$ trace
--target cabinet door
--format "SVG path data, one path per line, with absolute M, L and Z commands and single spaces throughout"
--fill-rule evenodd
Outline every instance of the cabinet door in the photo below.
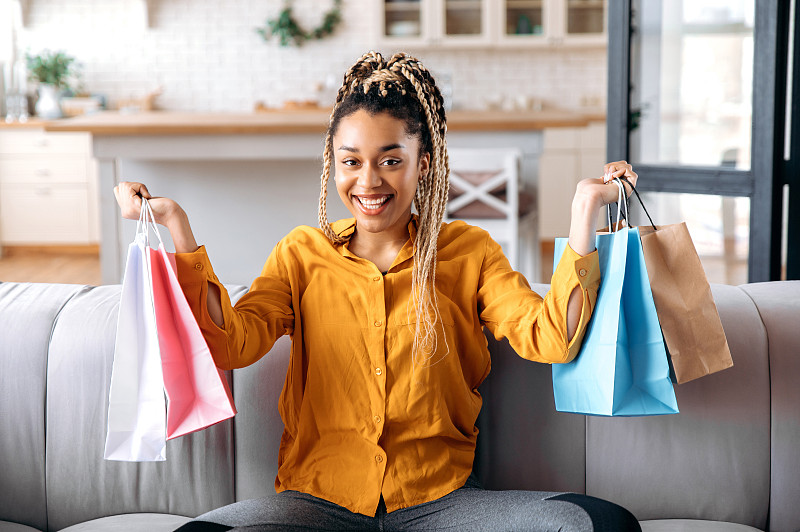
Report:
M 491 29 L 492 24 L 491 5 L 491 0 L 439 0 L 433 3 L 435 11 L 432 17 L 436 29 L 434 39 L 435 43 L 447 47 L 460 47 L 476 45 L 487 45 L 491 44 L 493 36 Z
M 391 49 L 396 49 L 409 46 L 414 47 L 428 44 L 431 39 L 431 15 L 430 0 L 381 0 L 375 3 L 377 10 L 376 17 L 378 29 L 378 39 L 382 45 Z
M 559 6 L 563 32 L 563 44 L 567 45 L 594 44 L 606 44 L 606 0 L 567 0 Z
M 0 187 L 0 241 L 7 244 L 89 243 L 89 209 L 87 195 L 87 186 L 83 184 L 40 184 L 32 186 L 24 184 L 2 183 Z
M 496 17 L 499 34 L 496 39 L 500 46 L 545 46 L 549 44 L 554 32 L 552 21 L 552 0 L 502 0 L 495 3 L 498 8 Z
M 603 46 L 606 41 L 606 0 L 503 0 L 497 3 L 502 7 L 498 14 L 501 32 L 497 42 L 502 46 Z

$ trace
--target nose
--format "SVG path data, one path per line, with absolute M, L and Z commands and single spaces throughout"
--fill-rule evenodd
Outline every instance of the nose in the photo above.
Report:
M 370 163 L 364 163 L 362 166 L 362 170 L 358 176 L 357 185 L 365 189 L 375 188 L 379 186 L 382 182 L 376 166 Z

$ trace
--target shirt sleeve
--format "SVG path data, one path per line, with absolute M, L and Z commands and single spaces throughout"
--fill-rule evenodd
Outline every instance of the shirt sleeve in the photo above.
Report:
M 597 251 L 581 257 L 568 244 L 553 274 L 550 289 L 543 298 L 532 290 L 522 275 L 512 270 L 499 245 L 488 237 L 478 296 L 478 308 L 481 320 L 497 339 L 508 338 L 511 346 L 521 357 L 531 360 L 549 363 L 560 363 L 569 362 L 577 356 L 596 301 L 600 280 L 600 272 Z M 578 287 L 582 296 L 582 310 L 577 330 L 571 340 L 567 338 L 567 307 L 570 294 Z
M 215 274 L 205 249 L 202 245 L 197 251 L 190 253 L 179 253 L 175 255 L 179 282 L 218 367 L 227 370 L 248 366 L 265 355 L 280 336 L 293 333 L 294 315 L 289 277 L 285 268 L 279 259 L 278 246 L 273 250 L 260 275 L 253 283 L 249 291 L 233 306 L 227 291 Z M 220 290 L 223 318 L 223 327 L 217 326 L 210 317 L 207 305 L 208 290 L 212 284 Z

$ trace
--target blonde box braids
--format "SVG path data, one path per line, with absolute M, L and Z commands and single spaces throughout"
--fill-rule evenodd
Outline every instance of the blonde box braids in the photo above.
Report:
M 438 235 L 445 212 L 449 186 L 449 164 L 446 142 L 446 119 L 442 96 L 431 75 L 418 60 L 403 53 L 396 53 L 387 62 L 378 52 L 369 52 L 360 58 L 345 74 L 334 105 L 325 142 L 319 206 L 319 226 L 332 243 L 343 243 L 349 239 L 334 233 L 327 218 L 327 189 L 333 158 L 332 138 L 337 117 L 343 102 L 359 90 L 365 95 L 375 88 L 381 97 L 401 95 L 415 100 L 423 110 L 430 142 L 430 165 L 428 173 L 420 177 L 414 202 L 420 216 L 414 246 L 411 295 L 409 306 L 413 305 L 417 317 L 412 352 L 414 364 L 429 365 L 437 350 L 437 325 L 441 323 L 435 287 Z M 448 350 L 445 345 L 445 357 Z

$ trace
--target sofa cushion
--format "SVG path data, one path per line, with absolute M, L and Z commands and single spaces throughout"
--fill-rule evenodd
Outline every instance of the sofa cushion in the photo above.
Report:
M 643 532 L 763 532 L 759 529 L 755 528 L 746 525 L 716 521 L 681 519 L 662 519 L 664 520 L 641 521 L 640 524 Z
M 701 519 L 739 523 L 763 529 L 766 525 L 769 506 L 770 478 L 770 389 L 766 331 L 753 302 L 739 287 L 715 285 L 712 290 L 728 340 L 734 364 L 732 368 L 675 387 L 680 414 L 634 418 L 587 417 L 587 494 L 613 501 L 627 508 L 640 520 L 671 518 Z
M 0 519 L 31 526 L 42 530 L 47 527 L 44 453 L 45 449 L 45 377 L 48 347 L 54 320 L 68 300 L 83 290 L 82 286 L 20 283 L 0 283 L 0 454 L 3 458 L 0 479 Z M 0 530 L 6 530 L 5 525 L 0 524 Z
M 744 291 L 754 300 L 768 334 L 769 342 L 770 376 L 772 393 L 770 523 L 770 528 L 774 530 L 800 530 L 800 482 L 797 475 L 800 468 L 800 390 L 797 378 L 800 373 L 800 335 L 797 330 L 800 323 L 800 281 L 786 281 L 779 283 L 760 283 L 741 286 Z
M 166 514 L 150 513 L 130 514 L 116 515 L 97 519 L 77 524 L 61 530 L 61 532 L 139 532 L 143 531 L 152 532 L 171 532 L 191 520 L 187 517 Z
M 46 466 L 47 510 L 49 528 L 55 530 L 105 516 L 137 512 L 146 512 L 195 516 L 214 508 L 234 502 L 233 471 L 234 464 L 232 422 L 228 420 L 203 431 L 168 441 L 165 462 L 124 462 L 103 460 L 108 404 L 108 394 L 113 360 L 116 325 L 121 286 L 96 287 L 76 295 L 63 308 L 54 326 L 47 369 Z
M 16 523 L 4 521 L 0 521 L 0 532 L 40 532 L 39 529 Z

